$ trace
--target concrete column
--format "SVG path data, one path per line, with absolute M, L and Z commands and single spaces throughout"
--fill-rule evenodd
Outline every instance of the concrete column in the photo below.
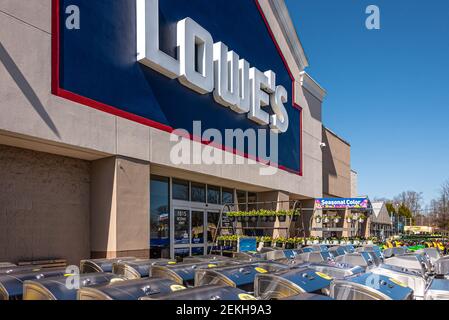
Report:
M 121 157 L 113 157 L 94 161 L 92 165 L 91 206 L 91 257 L 96 258 L 110 258 L 124 256 L 134 256 L 144 258 L 149 257 L 149 204 L 150 166 L 147 162 Z
M 317 231 L 311 232 L 311 227 L 321 227 L 321 224 L 317 225 L 316 221 L 313 219 L 312 221 L 312 217 L 314 213 L 314 209 L 315 203 L 314 199 L 309 199 L 311 200 L 301 200 L 303 211 L 302 216 L 300 216 L 299 220 L 297 223 L 301 225 L 301 230 L 302 228 L 305 232 L 305 236 L 307 237 L 314 236 L 320 236 L 321 233 Z M 315 215 L 321 215 L 321 211 L 317 211 Z M 304 236 L 304 232 L 303 232 L 299 235 L 302 237 Z

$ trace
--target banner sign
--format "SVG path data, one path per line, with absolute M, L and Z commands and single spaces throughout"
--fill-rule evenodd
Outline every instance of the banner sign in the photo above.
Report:
M 301 175 L 301 107 L 295 103 L 294 78 L 257 0 L 199 0 L 191 1 L 169 0 L 53 0 L 53 74 L 52 79 L 53 93 L 64 98 L 171 133 L 177 129 L 187 130 L 194 140 L 193 122 L 200 121 L 202 130 L 217 129 L 224 138 L 227 130 L 261 130 L 268 134 L 276 131 L 279 146 L 277 164 L 278 168 Z M 246 144 L 234 146 L 229 142 L 213 143 L 215 147 L 260 161 L 269 160 L 270 142 L 258 136 L 257 143 L 266 145 L 263 151 L 250 148 Z M 80 16 L 79 26 L 69 27 L 74 7 Z M 206 145 L 212 141 L 201 141 Z
M 323 198 L 315 200 L 315 209 L 368 209 L 369 202 L 367 198 Z

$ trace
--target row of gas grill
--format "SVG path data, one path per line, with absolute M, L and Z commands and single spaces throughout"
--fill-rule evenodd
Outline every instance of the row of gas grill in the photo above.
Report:
M 316 245 L 297 250 L 278 250 L 274 248 L 265 248 L 255 253 L 236 253 L 234 257 L 214 256 L 187 257 L 181 263 L 171 260 L 141 260 L 132 258 L 85 260 L 80 263 L 80 274 L 67 274 L 67 269 L 46 269 L 34 266 L 18 267 L 11 264 L 0 264 L 0 300 L 205 300 L 328 300 L 332 299 L 341 300 L 449 300 L 449 256 L 441 256 L 437 249 L 431 248 L 412 253 L 405 248 L 393 248 L 382 251 L 374 245 L 355 248 L 351 246 L 337 246 L 329 248 L 323 245 Z

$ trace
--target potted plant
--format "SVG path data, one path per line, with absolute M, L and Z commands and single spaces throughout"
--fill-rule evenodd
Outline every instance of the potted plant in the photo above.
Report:
M 226 214 L 230 222 L 235 222 L 236 218 L 236 212 L 229 212 Z
M 365 219 L 366 221 L 366 216 L 364 214 L 360 214 L 362 215 L 359 215 L 358 220 L 360 223 L 364 223 Z
M 294 238 L 295 240 L 295 248 L 299 248 L 301 245 L 305 245 L 306 242 L 305 242 L 304 238 L 300 237 L 296 237 Z
M 323 218 L 319 215 L 315 216 L 315 219 L 316 223 L 319 223 L 317 224 L 321 223 L 322 219 Z
M 231 246 L 230 236 L 222 236 L 222 238 L 224 242 L 224 246 L 227 247 Z
M 328 223 L 330 222 L 330 217 L 326 215 L 324 216 L 323 217 L 323 223 L 327 224 Z
M 268 212 L 268 222 L 275 222 L 276 220 L 276 211 L 270 210 Z
M 286 240 L 285 245 L 285 249 L 293 249 L 295 248 L 295 244 L 296 242 L 294 238 L 290 238 Z
M 279 210 L 276 214 L 277 218 L 278 216 L 279 222 L 284 222 L 286 221 L 287 211 L 285 210 Z
M 251 210 L 253 211 L 249 212 L 250 221 L 254 223 L 257 223 L 259 219 L 259 212 L 255 210 Z
M 275 242 L 277 248 L 282 248 L 286 240 L 285 239 L 285 238 L 280 237 L 276 239 Z
M 239 212 L 235 212 L 235 216 L 238 223 L 239 222 L 241 223 L 243 220 L 243 216 L 242 212 L 238 211 Z
M 231 245 L 233 248 L 237 248 L 238 244 L 238 237 L 237 235 L 233 235 L 229 237 L 231 238 L 230 239 Z
M 299 216 L 299 212 L 296 210 L 288 210 L 287 214 L 291 219 L 292 222 L 296 222 L 297 221 Z
M 268 220 L 267 210 L 263 209 L 262 209 L 258 211 L 259 217 L 260 215 L 260 220 L 263 222 L 267 222 Z
M 335 216 L 333 219 L 335 224 L 338 224 L 340 221 L 340 217 L 339 216 Z
M 219 247 L 224 247 L 225 245 L 225 237 L 223 236 L 219 236 L 217 239 L 217 243 Z
M 272 245 L 273 240 L 272 238 L 268 236 L 263 236 L 265 237 L 262 237 L 263 246 L 266 247 L 271 247 Z

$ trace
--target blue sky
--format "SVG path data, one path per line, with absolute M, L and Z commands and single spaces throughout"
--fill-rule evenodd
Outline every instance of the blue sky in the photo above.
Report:
M 323 105 L 323 123 L 352 144 L 352 166 L 359 174 L 359 193 L 375 197 L 392 197 L 404 190 L 423 191 L 426 203 L 437 195 L 439 187 L 449 176 L 449 0 L 374 0 L 370 1 L 358 0 L 285 0 L 311 66 L 307 70 L 329 93 Z M 365 25 L 367 5 L 378 5 L 381 12 L 381 30 L 367 30 Z

